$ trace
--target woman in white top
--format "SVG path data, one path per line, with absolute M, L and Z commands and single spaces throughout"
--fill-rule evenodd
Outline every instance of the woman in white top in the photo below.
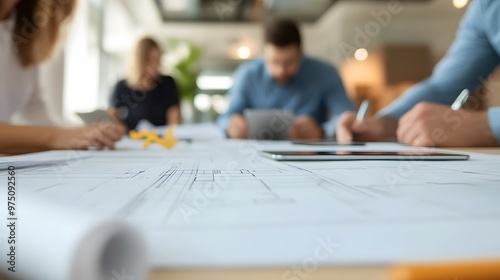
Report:
M 41 97 L 38 82 L 38 69 L 37 65 L 50 58 L 58 40 L 60 30 L 63 24 L 71 15 L 76 5 L 76 0 L 0 0 L 0 153 L 16 154 L 54 149 L 87 149 L 91 147 L 102 148 L 106 147 L 113 148 L 115 143 L 124 135 L 125 128 L 119 125 L 107 123 L 96 124 L 74 129 L 66 129 L 43 127 L 14 126 L 8 124 L 14 115 L 19 115 L 34 124 L 41 125 L 50 125 L 51 121 L 47 113 L 45 105 Z

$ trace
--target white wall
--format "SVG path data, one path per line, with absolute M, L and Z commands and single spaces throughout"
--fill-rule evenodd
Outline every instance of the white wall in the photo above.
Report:
M 374 50 L 385 44 L 427 44 L 431 49 L 436 60 L 443 56 L 455 37 L 456 31 L 465 10 L 453 8 L 451 0 L 436 0 L 431 2 L 421 3 L 396 1 L 397 5 L 392 7 L 391 1 L 370 2 L 362 1 L 344 1 L 339 3 L 322 18 L 318 24 L 317 35 L 323 38 L 324 46 L 319 55 L 336 64 L 341 64 L 346 58 L 340 46 L 346 44 L 355 48 L 363 47 L 369 50 Z M 361 45 L 356 44 L 360 29 L 369 39 L 369 43 Z M 375 36 L 370 36 L 366 29 L 377 31 L 372 24 L 380 26 L 379 33 L 374 32 Z M 390 19 L 385 17 L 380 21 L 372 14 L 381 15 L 379 14 L 390 15 Z
M 75 121 L 80 121 L 73 113 L 80 112 L 93 111 L 98 104 L 99 88 L 99 52 L 97 35 L 98 33 L 98 26 L 94 19 L 90 17 L 92 7 L 89 1 L 78 1 L 78 11 L 68 32 L 67 40 L 65 46 L 65 67 L 63 109 L 65 118 Z

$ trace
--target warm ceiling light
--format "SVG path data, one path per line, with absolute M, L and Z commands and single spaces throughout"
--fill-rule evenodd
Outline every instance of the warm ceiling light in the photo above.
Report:
M 467 5 L 469 1 L 467 0 L 453 0 L 453 4 L 455 8 L 459 9 L 463 8 Z
M 240 59 L 246 59 L 250 58 L 251 52 L 250 48 L 246 46 L 242 46 L 238 49 L 237 54 Z
M 368 55 L 368 51 L 366 49 L 362 48 L 361 48 L 356 51 L 354 57 L 355 55 L 355 59 L 359 61 L 363 61 L 367 59 Z

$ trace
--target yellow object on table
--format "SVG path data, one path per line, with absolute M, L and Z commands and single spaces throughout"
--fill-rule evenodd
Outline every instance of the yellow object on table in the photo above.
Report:
M 173 129 L 169 128 L 163 138 L 160 138 L 157 131 L 152 132 L 144 131 L 138 132 L 132 129 L 129 133 L 129 137 L 132 139 L 137 140 L 145 139 L 143 146 L 144 148 L 148 148 L 152 143 L 156 143 L 168 149 L 172 149 L 177 143 L 177 139 L 174 134 Z

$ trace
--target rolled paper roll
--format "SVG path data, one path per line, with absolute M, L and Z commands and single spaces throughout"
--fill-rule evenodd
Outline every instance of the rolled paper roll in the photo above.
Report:
M 14 279 L 63 280 L 136 280 L 146 279 L 147 269 L 147 256 L 146 243 L 139 231 L 128 223 L 118 218 L 100 217 L 69 206 L 30 196 L 21 196 L 17 206 L 18 220 L 9 220 L 16 225 L 11 229 L 7 228 L 7 235 L 2 234 L 2 255 L 5 259 L 4 248 L 11 249 L 4 237 L 15 235 L 15 244 L 12 244 L 14 257 L 10 256 L 0 264 L 2 274 Z M 2 226 L 3 233 L 6 227 Z

